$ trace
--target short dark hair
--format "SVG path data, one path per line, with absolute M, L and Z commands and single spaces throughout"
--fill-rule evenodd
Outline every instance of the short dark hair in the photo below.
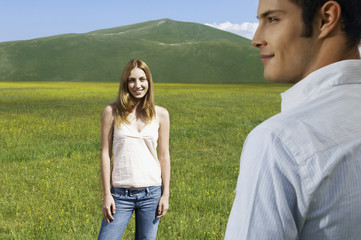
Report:
M 360 44 L 361 36 L 361 5 L 360 0 L 334 0 L 340 5 L 341 9 L 341 21 L 344 32 L 345 31 L 348 41 L 349 45 L 352 46 Z M 291 2 L 299 6 L 302 10 L 302 16 L 305 27 L 302 36 L 307 37 L 312 36 L 312 25 L 314 16 L 317 10 L 319 10 L 328 0 L 288 0 Z

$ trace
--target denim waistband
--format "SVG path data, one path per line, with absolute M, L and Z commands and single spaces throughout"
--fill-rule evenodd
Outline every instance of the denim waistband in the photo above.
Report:
M 113 187 L 111 187 L 111 192 L 114 194 L 129 196 L 134 195 L 132 194 L 146 193 L 147 196 L 149 193 L 150 192 L 158 189 L 162 187 L 160 186 L 149 186 L 151 187 L 139 188 L 135 188 L 137 189 L 131 188 Z

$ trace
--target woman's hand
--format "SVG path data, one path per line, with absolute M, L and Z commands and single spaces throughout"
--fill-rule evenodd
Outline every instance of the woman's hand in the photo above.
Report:
M 112 195 L 108 195 L 104 197 L 102 210 L 104 219 L 106 221 L 109 223 L 114 220 L 113 216 L 111 215 L 114 215 L 116 210 L 115 203 L 113 198 Z
M 158 213 L 157 218 L 161 218 L 161 217 L 165 216 L 165 215 L 167 212 L 169 208 L 169 197 L 164 195 L 162 195 L 162 197 L 160 199 L 158 206 Z

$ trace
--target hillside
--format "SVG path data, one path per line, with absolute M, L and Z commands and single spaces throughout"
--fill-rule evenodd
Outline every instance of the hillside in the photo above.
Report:
M 0 43 L 0 81 L 93 81 L 106 82 L 119 81 L 121 73 L 125 64 L 132 59 L 138 58 L 143 60 L 150 66 L 155 82 L 265 82 L 263 78 L 263 68 L 256 49 L 252 47 L 250 41 L 237 35 L 200 24 L 175 21 L 167 19 L 152 21 L 115 28 L 94 31 L 83 34 L 68 34 L 23 41 L 17 41 Z

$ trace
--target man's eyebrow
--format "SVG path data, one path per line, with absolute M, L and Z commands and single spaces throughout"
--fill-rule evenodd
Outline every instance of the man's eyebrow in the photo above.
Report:
M 271 10 L 267 11 L 261 14 L 260 17 L 257 16 L 258 19 L 263 18 L 265 18 L 270 15 L 276 13 L 280 13 L 278 12 L 282 13 L 286 13 L 286 11 L 284 10 Z

